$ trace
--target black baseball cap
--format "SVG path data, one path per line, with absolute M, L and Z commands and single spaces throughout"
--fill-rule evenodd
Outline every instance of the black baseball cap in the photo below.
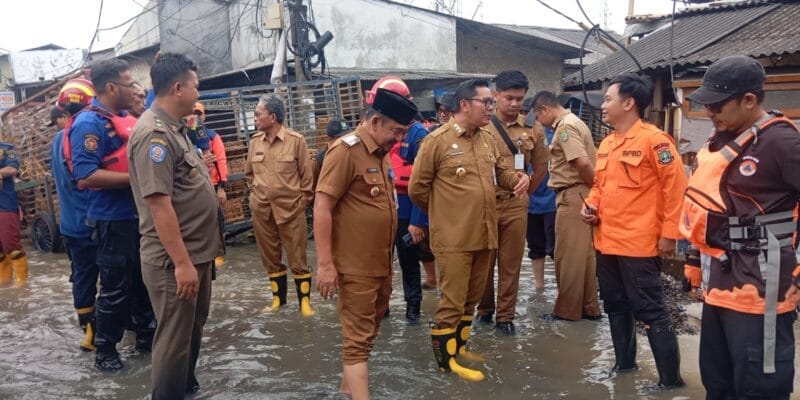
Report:
M 51 110 L 51 120 L 49 124 L 46 126 L 50 127 L 55 125 L 56 121 L 59 117 L 66 116 L 68 115 L 66 111 L 61 109 L 57 107 L 53 107 Z
M 377 90 L 372 106 L 374 110 L 387 117 L 403 125 L 407 125 L 411 123 L 417 114 L 418 110 L 415 104 L 405 97 L 391 91 L 382 88 Z
M 350 131 L 350 126 L 344 119 L 334 118 L 330 120 L 326 128 L 326 133 L 329 138 L 337 138 Z
M 718 60 L 709 67 L 704 76 L 701 86 L 686 97 L 693 102 L 703 105 L 709 105 L 723 102 L 733 96 L 739 94 L 756 91 L 763 89 L 766 74 L 762 65 L 754 59 L 746 56 L 732 56 Z

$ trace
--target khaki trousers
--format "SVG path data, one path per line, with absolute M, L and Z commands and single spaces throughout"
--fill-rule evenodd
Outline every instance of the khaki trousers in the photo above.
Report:
M 525 249 L 525 241 L 527 230 L 527 217 L 528 202 L 527 198 L 513 198 L 506 200 L 497 200 L 498 224 L 498 247 L 496 260 L 498 274 L 496 312 L 496 322 L 510 322 L 514 320 L 518 293 L 521 264 Z M 486 286 L 483 296 L 477 309 L 479 315 L 490 315 L 495 312 L 494 265 L 491 265 L 488 271 Z
M 464 315 L 472 316 L 476 306 L 482 296 L 486 286 L 488 271 L 494 259 L 496 250 L 485 249 L 476 251 L 462 252 L 434 252 L 440 273 L 439 282 L 441 294 L 437 311 L 434 319 L 438 328 L 453 328 L 457 326 Z
M 176 295 L 177 286 L 175 278 L 175 267 L 171 262 L 164 266 L 142 265 L 143 280 L 146 285 L 158 323 L 156 328 L 152 350 L 152 400 L 184 399 L 187 389 L 198 384 L 194 373 L 200 349 L 204 325 L 209 314 L 211 291 L 211 271 L 212 261 L 196 266 L 199 282 L 199 290 L 196 298 L 187 300 L 178 299 Z
M 580 196 L 587 197 L 590 189 L 586 186 L 581 184 L 563 190 L 557 194 L 557 212 L 555 226 L 556 241 L 555 248 L 555 268 L 558 293 L 553 313 L 568 320 L 580 320 L 583 315 L 596 316 L 600 314 L 598 302 L 595 254 L 593 247 L 591 227 L 583 222 L 580 214 L 583 204 Z
M 287 267 L 282 262 L 282 247 L 286 251 L 288 263 L 293 275 L 304 275 L 309 273 L 306 250 L 308 234 L 305 214 L 302 209 L 292 219 L 285 223 L 277 224 L 271 206 L 267 205 L 251 203 L 252 207 L 252 218 L 255 235 L 263 265 L 269 274 L 273 274 L 286 271 Z
M 366 277 L 347 274 L 339 274 L 339 297 L 337 306 L 343 335 L 342 358 L 344 365 L 352 365 L 367 362 L 379 330 L 381 322 L 388 308 L 391 291 L 391 275 L 384 277 Z

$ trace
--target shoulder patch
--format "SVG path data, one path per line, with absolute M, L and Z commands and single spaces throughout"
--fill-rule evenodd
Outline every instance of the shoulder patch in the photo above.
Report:
M 653 147 L 654 152 L 655 151 L 659 164 L 666 165 L 670 164 L 674 160 L 669 144 L 665 143 L 660 143 Z
M 7 150 L 6 151 L 6 158 L 9 160 L 15 160 L 17 159 L 17 155 L 16 151 L 12 148 L 11 148 Z
M 347 135 L 342 138 L 342 142 L 349 148 L 361 142 L 361 138 L 354 134 L 350 134 L 348 135 Z
M 164 161 L 167 153 L 167 149 L 165 145 L 155 142 L 151 142 L 150 146 L 149 155 L 151 160 L 156 163 L 160 163 Z
M 99 138 L 97 135 L 93 134 L 86 134 L 84 137 L 84 148 L 87 152 L 91 152 L 93 153 L 97 151 L 98 147 Z
M 567 142 L 569 138 L 569 136 L 568 132 L 566 128 L 562 128 L 562 129 L 558 131 L 558 135 L 561 142 Z

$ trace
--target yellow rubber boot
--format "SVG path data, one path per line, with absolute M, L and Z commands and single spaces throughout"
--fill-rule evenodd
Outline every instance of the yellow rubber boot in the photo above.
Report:
M 480 371 L 463 367 L 456 361 L 455 357 L 457 350 L 456 328 L 432 328 L 431 333 L 432 344 L 435 358 L 440 369 L 444 371 L 451 371 L 458 375 L 462 379 L 473 382 L 479 382 L 485 379 L 484 374 Z
M 276 311 L 287 302 L 287 277 L 288 271 L 282 271 L 277 273 L 269 274 L 270 285 L 273 296 L 273 304 L 264 309 L 264 311 Z
M 84 337 L 80 343 L 80 350 L 87 352 L 91 352 L 97 350 L 93 343 L 94 337 L 94 307 L 88 307 L 84 308 L 76 309 L 78 317 L 79 324 L 84 332 Z
M 0 286 L 5 286 L 9 284 L 12 280 L 12 265 L 11 261 L 10 256 L 0 253 Z
M 485 363 L 485 358 L 481 354 L 473 352 L 467 350 L 466 345 L 471 333 L 471 327 L 473 320 L 473 315 L 464 315 L 459 323 L 456 337 L 457 343 L 457 356 L 471 362 Z
M 28 263 L 26 254 L 21 250 L 16 250 L 11 252 L 7 258 L 10 258 L 15 280 L 14 286 L 13 287 L 17 288 L 22 287 L 26 285 L 28 280 Z
M 214 261 L 214 265 L 218 268 L 224 265 L 225 261 L 224 257 L 222 256 L 217 256 Z
M 310 295 L 312 274 L 310 273 L 294 276 L 301 313 L 304 317 L 309 317 L 315 315 L 315 312 L 310 305 Z

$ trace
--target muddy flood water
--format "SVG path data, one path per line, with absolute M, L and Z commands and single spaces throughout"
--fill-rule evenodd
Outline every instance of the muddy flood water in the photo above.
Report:
M 407 326 L 399 270 L 396 266 L 389 318 L 383 323 L 370 363 L 370 386 L 373 399 L 704 399 L 697 363 L 698 335 L 683 335 L 679 338 L 682 356 L 682 373 L 686 388 L 660 393 L 648 389 L 658 380 L 645 335 L 638 335 L 640 371 L 610 379 L 608 374 L 614 360 L 607 320 L 547 323 L 537 317 L 552 310 L 556 287 L 551 262 L 547 267 L 547 283 L 545 293 L 535 294 L 529 260 L 524 261 L 517 311 L 517 335 L 509 338 L 496 333 L 492 327 L 478 327 L 473 331 L 472 348 L 486 356 L 487 362 L 482 368 L 488 378 L 482 383 L 468 383 L 451 374 L 437 373 L 430 345 L 428 322 L 437 305 L 436 291 L 424 292 L 422 324 Z M 294 288 L 290 285 L 289 304 L 275 315 L 260 312 L 271 301 L 268 280 L 254 244 L 246 243 L 228 247 L 228 256 L 213 285 L 212 307 L 197 368 L 201 389 L 194 399 L 346 399 L 336 393 L 340 383 L 341 334 L 334 301 L 321 302 L 315 290 L 311 299 L 317 315 L 306 320 L 299 315 Z M 68 261 L 65 255 L 30 253 L 30 285 L 24 289 L 0 288 L 0 399 L 145 399 L 149 397 L 150 356 L 137 356 L 133 349 L 133 336 L 126 336 L 119 348 L 127 368 L 115 374 L 103 374 L 93 368 L 93 353 L 84 353 L 77 349 L 81 336 L 71 302 Z M 313 253 L 309 262 L 315 264 Z

